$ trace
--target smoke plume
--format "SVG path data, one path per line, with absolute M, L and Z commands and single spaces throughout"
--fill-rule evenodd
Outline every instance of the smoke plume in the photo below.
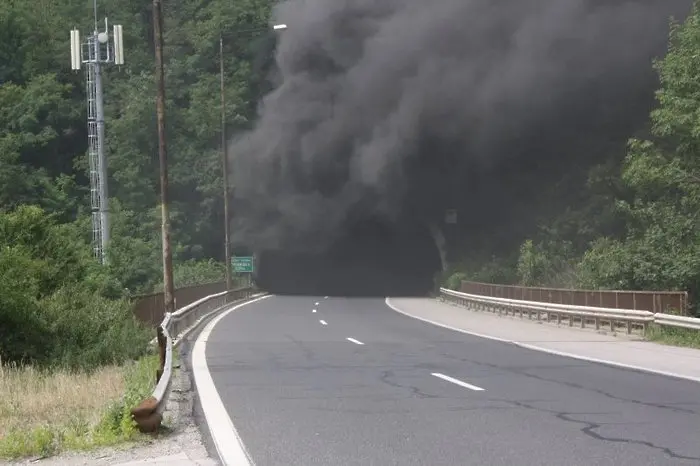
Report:
M 276 58 L 280 85 L 263 100 L 255 129 L 232 142 L 231 152 L 237 206 L 236 239 L 258 248 L 322 248 L 339 235 L 350 217 L 369 214 L 392 221 L 404 216 L 428 221 L 443 216 L 451 195 L 469 193 L 470 183 L 485 184 L 483 177 L 509 166 L 531 166 L 545 172 L 553 165 L 567 164 L 567 150 L 594 137 L 605 138 L 606 129 L 619 128 L 629 110 L 645 113 L 653 93 L 652 58 L 664 53 L 670 16 L 681 18 L 689 11 L 692 0 L 290 0 L 276 7 L 275 20 L 289 26 L 280 36 Z M 644 100 L 641 110 L 634 105 Z

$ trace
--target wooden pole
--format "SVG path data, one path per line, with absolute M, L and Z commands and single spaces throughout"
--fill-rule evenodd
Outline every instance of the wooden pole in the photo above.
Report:
M 171 245 L 170 242 L 170 223 L 168 201 L 168 182 L 167 149 L 165 129 L 165 84 L 163 50 L 163 29 L 162 6 L 161 0 L 153 0 L 153 13 L 155 52 L 155 70 L 157 89 L 156 107 L 159 150 L 160 185 L 162 249 L 164 293 L 164 309 L 167 314 L 175 311 Z

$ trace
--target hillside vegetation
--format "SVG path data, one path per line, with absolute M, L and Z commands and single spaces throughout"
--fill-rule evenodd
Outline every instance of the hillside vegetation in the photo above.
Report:
M 452 278 L 453 286 L 459 277 L 503 283 L 609 289 L 688 290 L 694 298 L 700 291 L 700 230 L 698 220 L 700 209 L 700 160 L 697 155 L 700 147 L 700 58 L 700 11 L 697 4 L 684 23 L 673 23 L 667 55 L 653 64 L 659 78 L 655 109 L 650 113 L 648 127 L 640 128 L 643 137 L 630 138 L 625 150 L 611 151 L 604 162 L 581 174 L 573 171 L 547 192 L 551 205 L 564 198 L 568 203 L 567 207 L 557 209 L 539 217 L 539 227 L 508 250 L 493 251 L 491 259 L 476 259 L 467 252 L 452 271 L 461 274 Z
M 159 201 L 151 2 L 124 0 L 98 3 L 100 16 L 124 27 L 126 66 L 105 69 L 106 130 L 112 233 L 108 267 L 102 267 L 92 258 L 86 127 L 85 75 L 70 71 L 69 29 L 79 27 L 83 38 L 93 27 L 92 2 L 73 0 L 41 0 L 37 2 L 9 1 L 0 3 L 0 358 L 3 363 L 14 362 L 87 369 L 135 358 L 142 354 L 151 335 L 132 318 L 129 297 L 162 289 Z M 258 36 L 231 32 L 266 26 L 271 8 L 267 0 L 250 0 L 234 2 L 166 1 L 167 116 L 169 144 L 172 224 L 176 287 L 223 278 L 221 167 L 219 144 L 218 85 L 218 40 L 220 29 L 230 36 L 225 45 L 229 129 L 233 132 L 249 126 L 258 98 L 264 90 L 270 44 Z
M 159 236 L 158 177 L 152 37 L 150 2 L 127 0 L 100 3 L 100 15 L 123 25 L 127 65 L 105 71 L 106 124 L 112 234 L 107 268 L 97 265 L 91 252 L 84 74 L 70 71 L 69 29 L 76 25 L 83 35 L 92 28 L 92 11 L 83 0 L 40 0 L 36 2 L 6 1 L 0 7 L 0 355 L 3 361 L 86 368 L 135 358 L 144 351 L 149 334 L 131 317 L 128 297 L 157 290 L 162 282 Z M 464 237 L 452 262 L 460 276 L 486 281 L 599 288 L 688 290 L 695 296 L 700 285 L 698 213 L 700 209 L 700 166 L 695 151 L 700 144 L 700 127 L 696 119 L 700 109 L 700 13 L 697 7 L 685 23 L 673 26 L 668 55 L 655 65 L 660 78 L 656 109 L 625 150 L 607 150 L 600 163 L 583 171 L 574 169 L 554 185 L 542 187 L 549 199 L 565 199 L 537 218 L 537 228 L 510 234 L 508 248 L 487 238 L 477 248 L 472 238 Z M 268 73 L 272 62 L 269 36 L 257 33 L 235 33 L 267 26 L 272 3 L 267 0 L 212 2 L 182 0 L 166 3 L 167 109 L 174 251 L 178 285 L 220 279 L 223 274 L 221 168 L 219 153 L 218 76 L 218 36 L 224 31 L 227 118 L 231 134 L 251 127 L 259 98 L 269 90 Z
M 0 458 L 52 455 L 66 449 L 90 448 L 139 438 L 129 411 L 152 391 L 158 358 L 146 350 L 154 332 L 133 319 L 131 297 L 162 289 L 158 172 L 151 2 L 129 0 L 99 1 L 99 15 L 124 28 L 126 66 L 105 68 L 104 79 L 107 149 L 112 231 L 108 267 L 98 264 L 92 253 L 87 147 L 85 74 L 70 71 L 69 29 L 79 27 L 82 38 L 93 29 L 92 3 L 81 0 L 0 1 L 0 394 Z M 175 287 L 223 279 L 222 184 L 219 146 L 218 83 L 218 36 L 221 29 L 227 32 L 267 25 L 269 10 L 268 0 L 247 0 L 234 2 L 166 1 L 167 107 Z M 229 39 L 225 46 L 229 129 L 234 132 L 249 125 L 258 96 L 262 93 L 268 60 L 260 60 L 262 44 L 258 38 L 243 35 Z

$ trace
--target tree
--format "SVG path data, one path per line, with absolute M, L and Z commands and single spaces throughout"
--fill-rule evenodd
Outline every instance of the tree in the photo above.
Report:
M 688 290 L 695 295 L 700 289 L 700 230 L 698 221 L 700 213 L 700 161 L 697 156 L 700 143 L 700 73 L 700 3 L 696 3 L 691 14 L 683 24 L 674 23 L 671 31 L 669 51 L 665 58 L 654 64 L 660 76 L 661 86 L 657 93 L 658 107 L 651 114 L 652 136 L 649 140 L 631 139 L 622 174 L 622 183 L 632 196 L 627 199 L 617 199 L 616 211 L 625 221 L 625 233 L 622 238 L 601 240 L 584 257 L 582 268 L 587 271 L 587 282 L 592 285 L 612 287 Z
M 101 4 L 99 13 L 124 26 L 126 66 L 104 68 L 106 135 L 112 232 L 107 268 L 94 261 L 89 242 L 91 238 L 84 73 L 69 70 L 68 28 L 76 26 L 85 34 L 92 29 L 92 5 L 81 0 L 12 0 L 0 3 L 0 358 L 18 361 L 52 362 L 83 367 L 127 357 L 140 349 L 145 334 L 132 320 L 126 296 L 157 290 L 161 276 L 157 152 L 155 124 L 151 4 L 138 0 L 118 0 Z M 252 37 L 231 33 L 266 26 L 272 4 L 268 1 L 212 2 L 185 0 L 166 10 L 166 58 L 168 62 L 168 134 L 172 150 L 171 178 L 175 273 L 182 285 L 222 279 L 222 214 L 220 153 L 218 109 L 218 34 L 227 34 L 225 57 L 229 130 L 233 132 L 251 125 L 259 93 L 264 87 L 265 68 L 253 66 L 258 57 L 251 45 Z M 126 341 L 131 353 L 120 350 Z M 78 319 L 81 325 L 69 326 Z

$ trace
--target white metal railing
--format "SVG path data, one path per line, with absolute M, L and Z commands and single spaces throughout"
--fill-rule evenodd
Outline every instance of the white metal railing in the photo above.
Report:
M 158 430 L 171 389 L 173 366 L 173 350 L 201 323 L 217 311 L 233 303 L 242 301 L 250 298 L 253 292 L 252 288 L 242 288 L 237 290 L 226 291 L 210 295 L 196 301 L 172 313 L 167 313 L 157 330 L 158 334 L 157 341 L 160 354 L 160 368 L 157 375 L 157 384 L 150 397 L 145 400 L 132 410 L 132 417 L 142 431 L 147 432 Z
M 600 330 L 602 325 L 613 331 L 617 330 L 621 327 L 626 329 L 627 333 L 631 333 L 635 330 L 640 330 L 643 334 L 650 323 L 664 326 L 700 330 L 700 318 L 686 317 L 646 311 L 580 306 L 551 303 L 526 301 L 469 294 L 455 291 L 440 287 L 440 294 L 441 298 L 472 310 L 492 312 L 501 315 L 512 315 L 530 319 L 554 321 L 558 324 L 564 322 L 571 326 L 577 325 L 584 329 L 589 324 Z
M 682 316 L 668 314 L 658 313 L 654 315 L 654 323 L 659 325 L 690 329 L 696 330 L 700 330 L 700 318 L 697 318 Z

